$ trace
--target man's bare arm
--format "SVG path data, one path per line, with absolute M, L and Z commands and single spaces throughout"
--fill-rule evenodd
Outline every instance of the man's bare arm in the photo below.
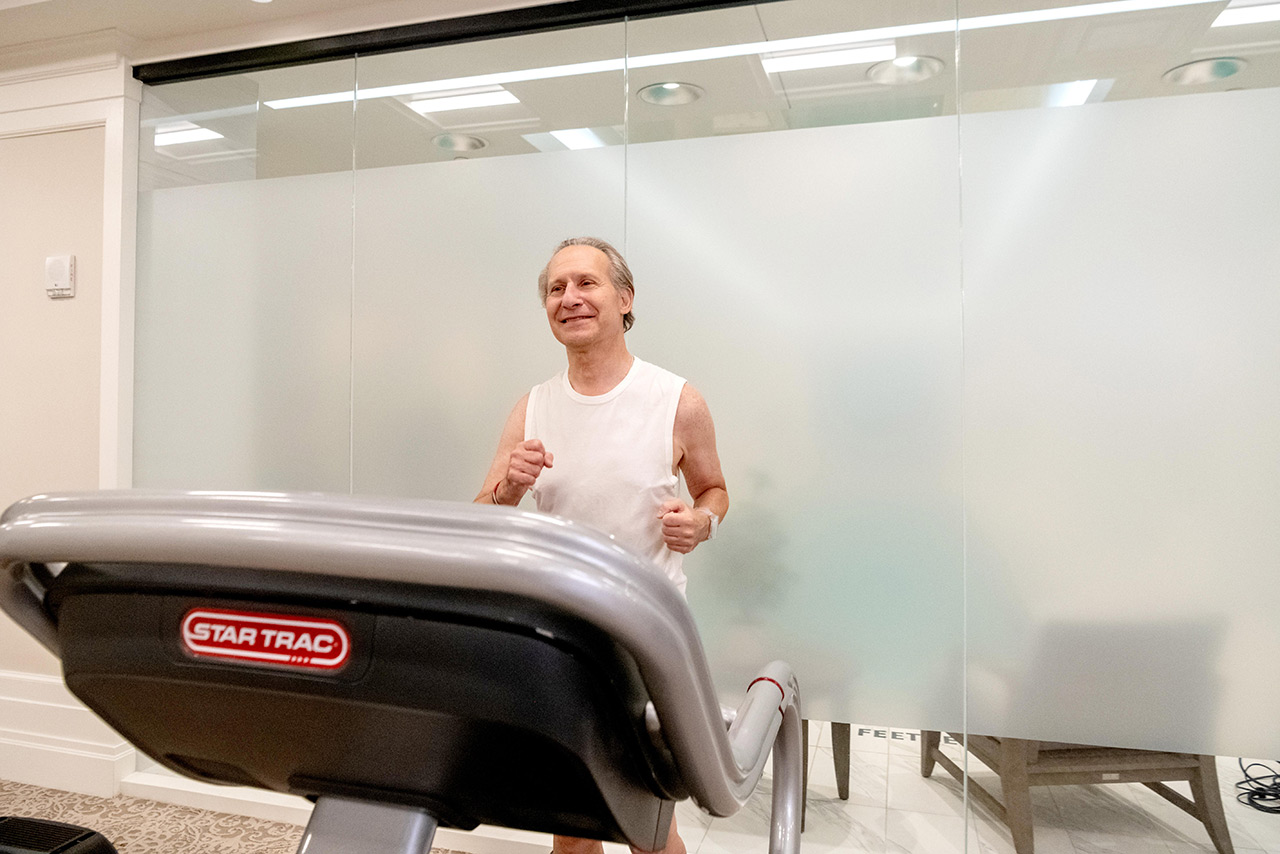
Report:
M 547 452 L 539 440 L 523 441 L 528 397 L 527 393 L 514 407 L 505 424 L 496 454 L 486 477 L 484 487 L 472 502 L 511 505 L 517 505 L 524 495 L 533 484 L 543 468 L 552 466 L 554 456 Z
M 729 499 L 716 447 L 714 425 L 708 406 L 696 389 L 686 383 L 682 390 L 676 415 L 673 439 L 673 449 L 677 467 L 683 473 L 690 495 L 694 500 L 692 508 L 674 500 L 663 505 L 661 514 L 664 539 L 672 550 L 685 554 L 710 537 L 711 519 L 703 510 L 709 511 L 722 520 L 728 511 Z

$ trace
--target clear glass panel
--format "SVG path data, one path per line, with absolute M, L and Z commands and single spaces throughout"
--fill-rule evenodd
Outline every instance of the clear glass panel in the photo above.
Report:
M 354 487 L 357 492 L 470 500 L 481 487 L 508 413 L 529 387 L 564 369 L 564 353 L 548 331 L 535 280 L 555 245 L 565 237 L 590 233 L 624 246 L 624 24 L 613 24 L 360 59 L 356 191 L 356 269 L 354 315 Z
M 990 110 L 963 119 L 970 617 L 970 714 L 973 728 L 1117 744 L 1215 751 L 1280 752 L 1264 710 L 1280 699 L 1280 675 L 1266 665 L 1280 649 L 1280 620 L 1258 591 L 1273 583 L 1280 537 L 1270 521 L 1280 512 L 1280 295 L 1274 284 L 1280 253 L 1280 163 L 1274 155 L 1280 123 L 1280 42 L 1221 80 L 1183 85 L 1168 79 L 1172 69 L 1201 56 L 1244 53 L 1262 38 L 1280 36 L 1280 23 L 1211 29 L 1219 4 L 1196 5 L 966 31 L 961 38 L 963 108 L 973 100 Z M 1062 83 L 1083 79 L 1073 102 L 1056 105 Z M 1045 58 L 1038 67 L 1000 60 L 1012 56 Z M 1040 102 L 1025 109 L 1032 88 Z
M 766 652 L 789 659 L 802 675 L 808 714 L 821 719 L 957 726 L 961 716 L 962 516 L 960 498 L 960 311 L 956 125 L 935 78 L 900 87 L 876 82 L 868 73 L 895 55 L 917 50 L 911 39 L 880 36 L 884 28 L 942 20 L 951 33 L 927 38 L 930 52 L 954 55 L 954 28 L 945 8 L 796 0 L 631 23 L 628 41 L 634 65 L 680 50 L 734 55 L 632 70 L 634 130 L 628 150 L 628 245 L 639 288 L 631 349 L 688 377 L 710 403 L 733 504 L 722 540 L 689 556 L 690 597 L 725 685 L 743 685 Z M 690 104 L 645 103 L 642 95 L 664 79 L 698 87 L 704 95 Z M 909 116 L 922 99 L 930 103 L 924 118 L 874 122 Z M 770 116 L 756 126 L 734 119 L 749 112 Z M 782 71 L 767 71 L 778 58 L 793 64 Z
M 1271 601 L 1280 544 L 1274 520 L 1280 511 L 1280 298 L 1275 285 L 1280 256 L 1280 167 L 1275 156 L 1280 117 L 1280 23 L 1228 24 L 1247 10 L 1242 3 L 1097 4 L 1059 9 L 1015 0 L 959 0 L 965 321 L 965 474 L 968 605 L 968 706 L 971 733 L 1233 756 L 1278 755 L 1280 742 L 1271 712 L 1280 698 L 1280 620 Z M 1077 850 L 1211 850 L 1206 828 L 1140 785 L 1063 786 L 1033 791 L 1036 847 L 1073 842 Z M 1221 795 L 1236 850 L 1268 847 L 1254 825 L 1268 817 L 1235 802 L 1233 784 L 1244 777 L 1235 759 L 1218 759 Z M 1008 840 L 1007 830 L 984 812 L 978 835 Z
M 353 89 L 353 61 L 308 66 L 309 85 L 301 68 L 147 88 L 143 100 L 138 233 L 134 483 L 142 486 L 349 490 L 352 99 L 306 110 L 276 110 L 270 105 L 279 98 Z
M 966 841 L 960 785 L 920 777 L 919 726 L 960 729 L 963 719 L 963 543 L 961 487 L 961 318 L 958 149 L 954 101 L 955 26 L 951 3 L 902 4 L 791 0 L 632 23 L 628 30 L 631 93 L 627 150 L 628 251 L 637 279 L 637 322 L 628 339 L 632 351 L 687 377 L 709 402 L 732 503 L 719 539 L 687 557 L 688 592 L 721 689 L 729 697 L 746 686 L 765 658 L 784 657 L 798 672 L 810 725 L 809 821 L 805 841 L 850 850 L 961 851 Z M 702 845 L 742 851 L 741 834 L 765 835 L 763 811 L 748 810 L 712 824 Z M 895 57 L 934 70 L 908 82 L 884 82 Z
M 852 3 L 835 0 L 788 0 L 635 22 L 629 33 L 630 103 L 629 140 L 634 143 L 835 126 L 954 114 L 954 3 L 950 0 L 925 0 L 907 5 L 887 2 Z

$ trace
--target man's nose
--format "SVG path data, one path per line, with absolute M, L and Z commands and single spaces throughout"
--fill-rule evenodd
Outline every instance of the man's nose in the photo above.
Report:
M 564 293 L 563 302 L 570 305 L 576 305 L 581 303 L 581 289 L 573 282 L 567 284 Z

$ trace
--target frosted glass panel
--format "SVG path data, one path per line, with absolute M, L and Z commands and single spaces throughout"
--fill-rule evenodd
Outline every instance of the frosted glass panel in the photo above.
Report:
M 623 77 L 619 72 L 501 85 L 514 103 L 435 111 L 439 80 L 623 55 L 622 28 L 606 27 L 361 59 L 361 90 L 404 93 L 360 100 L 357 113 L 354 411 L 354 491 L 470 500 L 479 487 L 507 412 L 523 392 L 565 365 L 536 298 L 535 277 L 558 239 L 586 232 L 623 246 L 637 275 L 636 327 L 628 336 L 633 353 L 687 376 L 712 404 L 733 505 L 720 540 L 689 557 L 690 593 L 721 685 L 738 692 L 768 657 L 788 657 L 803 676 L 808 716 L 957 727 L 962 715 L 962 511 L 960 501 L 960 318 L 957 147 L 954 117 L 871 124 L 875 118 L 946 113 L 946 99 L 867 85 L 868 63 L 775 75 L 761 93 L 762 55 L 631 69 L 623 150 Z M 625 43 L 630 55 L 809 36 L 899 21 L 882 9 L 860 17 L 842 3 L 779 3 L 628 24 Z M 643 88 L 668 78 L 698 83 L 704 94 L 689 112 L 643 100 Z M 604 147 L 569 152 L 552 130 L 590 128 Z M 745 102 L 763 102 L 771 121 L 755 127 L 740 116 Z M 928 99 L 928 110 L 881 110 L 914 98 Z M 441 144 L 478 138 L 473 148 L 442 154 Z M 916 9 L 910 24 L 945 11 Z M 945 93 L 947 77 L 930 85 Z
M 628 167 L 629 247 L 639 289 L 631 349 L 688 377 L 710 403 L 732 502 L 720 539 L 688 556 L 689 594 L 716 667 L 728 685 L 742 684 L 764 655 L 786 657 L 803 677 L 807 716 L 847 721 L 892 721 L 904 726 L 958 726 L 961 719 L 962 563 L 960 428 L 961 349 L 955 119 L 941 118 L 630 146 Z
M 481 488 L 506 419 L 516 401 L 534 385 L 564 369 L 564 351 L 553 338 L 537 295 L 537 275 L 561 238 L 586 232 L 622 243 L 622 151 L 601 149 L 362 170 L 357 175 L 357 257 L 354 385 L 354 490 L 363 493 L 471 500 Z
M 565 237 L 588 234 L 625 244 L 624 25 L 612 24 L 396 53 L 359 60 L 360 90 L 400 94 L 361 99 L 357 112 L 353 402 L 354 491 L 470 501 L 482 486 L 508 413 L 529 387 L 564 369 L 564 351 L 553 337 L 538 298 L 536 279 L 555 245 Z M 538 68 L 616 61 L 616 67 L 587 74 L 544 78 Z M 491 78 L 513 72 L 526 79 Z M 461 78 L 470 84 L 459 89 L 450 81 Z M 504 81 L 475 86 L 477 78 Z
M 135 485 L 193 488 L 349 490 L 350 475 L 351 132 L 351 103 L 314 114 L 275 110 L 263 104 L 281 95 L 353 86 L 354 62 L 316 66 L 309 91 L 296 69 L 146 89 L 144 97 L 142 155 L 139 202 L 135 406 Z M 162 140 L 162 134 L 194 130 L 218 134 L 210 138 Z M 334 153 L 346 140 L 346 161 L 335 165 Z
M 136 485 L 193 488 L 313 489 L 346 492 L 349 480 L 350 174 L 157 190 L 140 197 L 139 267 L 135 429 L 135 481 Z
M 1272 89 L 965 116 L 962 120 L 964 179 L 967 503 L 969 591 L 969 718 L 971 731 L 1235 755 L 1275 756 L 1280 748 L 1273 712 L 1280 698 L 1280 629 L 1272 592 L 1280 549 L 1280 291 L 1276 286 L 1280 260 L 1280 91 Z

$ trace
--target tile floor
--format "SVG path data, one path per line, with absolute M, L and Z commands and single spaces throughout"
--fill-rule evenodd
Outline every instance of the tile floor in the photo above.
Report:
M 917 732 L 855 725 L 852 734 L 849 801 L 838 800 L 829 725 L 813 722 L 810 731 L 810 771 L 807 825 L 801 842 L 805 854 L 1014 854 L 1010 834 L 986 809 L 974 804 L 966 827 L 961 786 L 940 767 L 929 780 L 920 776 Z M 1033 788 L 1036 854 L 1215 854 L 1202 824 L 1137 783 L 1101 786 L 1065 786 Z M 710 819 L 686 801 L 678 806 L 676 814 L 689 854 L 766 854 L 770 790 L 766 779 L 745 809 L 729 819 Z M 1280 854 L 1280 816 L 1263 813 L 1235 802 L 1235 785 L 1242 777 L 1235 759 L 1219 758 L 1219 775 L 1224 805 L 1237 854 Z M 971 757 L 970 773 L 999 798 L 998 779 Z M 958 761 L 962 752 L 957 744 L 944 748 Z M 607 854 L 625 854 L 626 847 L 609 845 Z
M 853 725 L 851 737 L 849 800 L 838 800 L 829 724 L 815 721 L 810 724 L 810 769 L 807 822 L 802 839 L 802 854 L 1015 854 L 1009 832 L 985 808 L 973 803 L 966 823 L 962 786 L 940 767 L 927 779 L 920 777 L 918 732 L 887 727 Z M 1202 824 L 1139 784 L 1032 788 L 1036 854 L 1216 854 Z M 713 820 L 687 801 L 677 805 L 676 817 L 689 854 L 767 854 L 771 791 L 767 777 L 745 808 L 733 817 Z M 1262 813 L 1235 801 L 1236 783 L 1243 778 L 1235 758 L 1218 758 L 1220 788 L 1236 854 L 1280 854 L 1280 815 Z M 509 834 L 522 844 L 493 841 L 484 851 L 515 854 L 549 850 L 550 836 L 516 831 Z M 970 774 L 999 798 L 999 783 L 995 775 L 970 756 Z M 963 757 L 959 744 L 944 744 L 943 749 L 959 763 Z M 606 854 L 629 854 L 625 845 L 606 844 Z M 457 841 L 452 847 L 466 848 L 466 841 Z M 1173 785 L 1189 795 L 1184 783 Z M 472 850 L 481 850 L 475 839 Z

